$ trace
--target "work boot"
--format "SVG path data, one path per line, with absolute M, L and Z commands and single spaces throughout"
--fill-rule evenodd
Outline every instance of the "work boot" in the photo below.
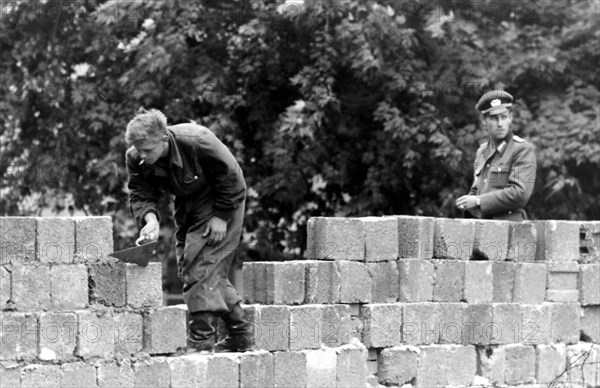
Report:
M 228 333 L 224 340 L 218 342 L 215 346 L 215 352 L 243 352 L 252 350 L 254 343 L 254 338 L 252 326 L 245 318 L 245 313 L 239 302 L 227 313 L 221 317 L 225 324 Z
M 191 319 L 189 323 L 189 331 L 187 341 L 187 346 L 185 349 L 185 353 L 193 353 L 197 352 L 208 353 L 213 353 L 215 345 L 216 322 L 217 316 L 212 312 L 196 312 L 191 314 Z

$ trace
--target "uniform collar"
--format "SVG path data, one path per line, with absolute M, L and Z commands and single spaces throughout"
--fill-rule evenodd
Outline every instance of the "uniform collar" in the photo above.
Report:
M 496 145 L 492 138 L 488 141 L 488 146 L 489 154 L 487 155 L 491 155 L 495 152 L 497 152 L 501 157 L 507 148 L 508 144 L 512 141 L 513 135 L 512 130 L 509 130 L 507 134 L 503 140 L 499 143 Z
M 182 159 L 178 148 L 175 139 L 173 132 L 168 127 L 167 130 L 167 135 L 169 139 L 169 162 L 174 165 L 178 166 L 179 168 L 183 168 Z

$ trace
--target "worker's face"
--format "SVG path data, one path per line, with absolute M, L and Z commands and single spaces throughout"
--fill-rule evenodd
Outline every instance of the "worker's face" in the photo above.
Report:
M 144 162 L 148 164 L 154 164 L 160 157 L 164 156 L 166 150 L 167 144 L 166 140 L 164 138 L 159 140 L 146 140 L 138 142 L 134 145 Z
M 509 111 L 496 115 L 487 115 L 482 117 L 482 122 L 489 134 L 493 139 L 500 140 L 505 138 L 509 131 L 512 120 L 512 113 Z

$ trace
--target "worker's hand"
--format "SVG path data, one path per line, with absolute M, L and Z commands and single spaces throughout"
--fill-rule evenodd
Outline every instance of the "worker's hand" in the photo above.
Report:
M 456 200 L 456 205 L 459 209 L 464 210 L 468 210 L 473 209 L 477 207 L 477 196 L 473 195 L 464 195 L 466 196 L 462 196 Z
M 222 241 L 225 237 L 227 230 L 227 222 L 220 218 L 213 216 L 208 223 L 205 231 L 202 237 L 207 237 L 208 235 L 208 240 L 207 244 L 210 245 L 217 244 Z
M 156 241 L 159 236 L 159 230 L 160 226 L 155 214 L 153 213 L 148 213 L 145 217 L 146 224 L 145 225 L 140 232 L 140 237 L 136 241 L 136 246 L 143 242 L 147 242 Z

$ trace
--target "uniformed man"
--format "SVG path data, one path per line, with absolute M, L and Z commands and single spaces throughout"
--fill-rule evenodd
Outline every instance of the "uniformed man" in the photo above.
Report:
M 488 141 L 482 144 L 477 151 L 474 166 L 474 180 L 468 195 L 462 196 L 456 200 L 456 205 L 459 209 L 467 211 L 477 218 L 517 221 L 522 221 L 528 219 L 524 208 L 532 193 L 534 187 L 536 174 L 536 160 L 533 146 L 521 138 L 513 134 L 510 127 L 513 117 L 511 112 L 513 97 L 507 92 L 500 90 L 496 90 L 485 93 L 474 107 L 481 113 L 480 119 L 489 136 Z
M 174 195 L 174 216 L 176 227 L 176 252 L 179 276 L 183 282 L 183 294 L 190 316 L 186 351 L 243 351 L 251 349 L 253 345 L 252 331 L 240 304 L 242 300 L 227 277 L 239 243 L 243 224 L 246 189 L 245 181 L 239 165 L 227 147 L 207 128 L 190 123 L 167 126 L 166 116 L 157 110 L 149 110 L 137 115 L 128 123 L 125 138 L 130 147 L 126 153 L 126 164 L 129 177 L 128 186 L 130 191 L 129 198 L 132 211 L 141 229 L 139 239 L 154 240 L 158 238 L 160 215 L 156 205 L 162 193 L 167 192 Z M 215 345 L 216 317 L 222 318 L 228 331 L 228 335 L 225 340 Z

